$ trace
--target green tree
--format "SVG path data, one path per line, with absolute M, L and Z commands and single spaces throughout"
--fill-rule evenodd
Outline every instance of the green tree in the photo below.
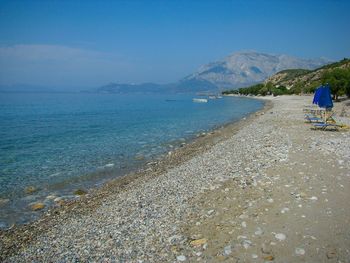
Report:
M 343 94 L 348 92 L 348 88 L 350 79 L 349 71 L 348 69 L 336 68 L 336 69 L 325 71 L 322 76 L 322 83 L 325 84 L 329 84 L 333 95 L 333 99 L 338 100 L 338 97 Z

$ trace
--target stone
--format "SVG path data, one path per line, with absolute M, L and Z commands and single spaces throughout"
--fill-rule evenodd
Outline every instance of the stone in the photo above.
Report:
M 177 260 L 182 262 L 186 261 L 186 256 L 182 255 L 178 255 L 180 256 L 177 256 Z
M 231 245 L 227 245 L 229 246 L 225 246 L 224 249 L 224 255 L 228 256 L 229 255 L 233 252 L 232 251 Z
M 33 186 L 29 186 L 25 188 L 24 191 L 26 194 L 31 194 L 39 190 L 35 187 Z
M 0 207 L 6 205 L 10 200 L 6 198 L 2 199 L 4 198 L 0 198 Z
M 273 261 L 274 260 L 274 256 L 270 255 L 266 256 L 265 255 L 264 260 L 270 261 Z
M 195 247 L 203 245 L 203 244 L 207 243 L 207 239 L 203 238 L 201 239 L 199 239 L 191 241 L 190 244 Z
M 263 243 L 261 247 L 261 252 L 265 254 L 271 254 L 272 252 L 271 246 L 269 244 Z
M 262 229 L 259 227 L 258 227 L 254 234 L 257 235 L 262 235 L 263 233 Z
M 174 235 L 168 238 L 168 242 L 172 245 L 174 245 L 180 243 L 182 239 L 183 239 L 181 235 Z
M 286 235 L 282 233 L 277 233 L 279 234 L 275 234 L 275 238 L 279 240 L 280 241 L 284 241 L 286 239 Z
M 331 259 L 337 257 L 337 254 L 335 249 L 329 249 L 331 250 L 327 251 L 326 255 L 328 259 Z
M 37 211 L 42 209 L 46 206 L 45 205 L 44 203 L 37 202 L 39 203 L 35 203 L 30 206 L 33 211 Z
M 207 213 L 209 216 L 213 214 L 215 211 L 216 210 L 209 210 Z
M 302 248 L 296 248 L 295 250 L 295 254 L 301 256 L 305 254 L 305 250 Z
M 57 198 L 57 197 L 53 195 L 49 195 L 45 198 L 48 200 L 53 200 Z
M 76 195 L 82 196 L 83 195 L 87 194 L 87 191 L 86 191 L 82 189 L 78 189 L 74 191 L 73 194 Z
M 242 243 L 241 243 L 244 248 L 247 249 L 251 246 L 252 246 L 252 242 L 249 240 L 243 240 Z

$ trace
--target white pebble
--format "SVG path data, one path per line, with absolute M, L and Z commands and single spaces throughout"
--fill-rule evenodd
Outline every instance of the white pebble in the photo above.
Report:
M 177 260 L 179 261 L 183 261 L 182 262 L 186 260 L 186 257 L 183 255 L 179 255 L 181 256 L 177 256 Z
M 305 254 L 305 250 L 302 248 L 296 248 L 295 250 L 295 254 L 300 255 L 304 255 Z
M 258 258 L 258 255 L 256 254 L 252 254 L 252 258 L 254 259 Z
M 286 235 L 282 233 L 277 233 L 279 234 L 275 234 L 275 238 L 279 240 L 280 241 L 282 241 L 286 239 Z

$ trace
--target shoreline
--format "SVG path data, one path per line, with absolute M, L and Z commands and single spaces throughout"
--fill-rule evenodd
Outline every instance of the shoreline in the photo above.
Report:
M 4 230 L 14 225 L 26 224 L 36 220 L 50 208 L 60 206 L 61 201 L 75 200 L 81 198 L 74 193 L 79 190 L 84 194 L 96 188 L 100 188 L 107 182 L 136 172 L 140 170 L 144 170 L 157 163 L 162 159 L 166 158 L 169 151 L 173 152 L 177 148 L 183 147 L 184 144 L 188 144 L 207 133 L 209 133 L 230 123 L 238 121 L 234 119 L 236 114 L 228 115 L 224 123 L 209 126 L 191 133 L 183 133 L 181 137 L 160 143 L 156 154 L 141 153 L 142 146 L 134 156 L 130 154 L 126 159 L 119 162 L 118 155 L 116 156 L 116 160 L 107 161 L 94 169 L 86 172 L 73 172 L 71 177 L 65 175 L 62 171 L 63 180 L 53 177 L 54 182 L 51 182 L 51 174 L 47 179 L 47 183 L 35 185 L 29 182 L 18 187 L 11 192 L 11 188 L 1 196 L 0 205 L 3 213 L 0 219 L 0 229 Z M 32 206 L 39 203 L 45 205 L 44 209 L 33 211 Z M 260 109 L 264 106 L 262 102 L 256 102 Z M 33 189 L 33 192 L 27 193 L 27 189 Z M 248 104 L 255 102 L 251 100 Z M 2 200 L 4 200 L 4 205 L 2 206 Z M 235 99 L 231 101 L 235 104 Z M 140 139 L 136 136 L 136 141 Z
M 226 127 L 201 138 L 186 147 L 188 155 L 181 153 L 168 155 L 163 164 L 151 166 L 141 173 L 117 182 L 112 182 L 94 198 L 86 198 L 85 203 L 67 205 L 58 215 L 53 215 L 55 220 L 47 220 L 22 230 L 14 229 L 6 234 L 1 233 L 0 259 L 7 262 L 45 261 L 66 262 L 84 261 L 111 262 L 266 262 L 346 262 L 350 255 L 349 224 L 350 212 L 347 208 L 350 194 L 347 190 L 350 186 L 350 134 L 347 129 L 336 132 L 311 130 L 311 124 L 304 123 L 303 105 L 311 104 L 310 97 L 300 96 L 282 96 L 272 98 L 273 107 L 250 117 L 230 129 Z M 350 106 L 348 102 L 335 103 L 336 120 L 350 125 Z
M 0 259 L 6 258 L 22 247 L 26 246 L 37 236 L 59 222 L 68 218 L 72 214 L 87 215 L 97 208 L 107 196 L 129 190 L 126 188 L 131 184 L 142 184 L 146 181 L 156 177 L 177 166 L 206 151 L 218 143 L 226 139 L 234 133 L 255 120 L 259 116 L 263 114 L 273 107 L 272 103 L 268 100 L 257 98 L 247 98 L 252 99 L 260 100 L 264 102 L 263 108 L 255 112 L 251 113 L 237 121 L 233 121 L 219 126 L 207 132 L 205 135 L 199 134 L 196 138 L 188 139 L 185 145 L 176 149 L 169 154 L 162 154 L 159 159 L 149 160 L 135 170 L 115 178 L 109 179 L 100 187 L 90 188 L 87 194 L 82 196 L 78 199 L 63 201 L 59 207 L 51 207 L 40 215 L 38 219 L 24 224 L 10 226 L 8 229 L 0 229 L 0 252 L 1 250 Z

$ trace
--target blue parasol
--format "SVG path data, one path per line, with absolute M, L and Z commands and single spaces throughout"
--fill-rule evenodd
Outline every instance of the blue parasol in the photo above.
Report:
M 333 107 L 333 104 L 331 96 L 330 88 L 328 84 L 327 85 L 321 86 L 315 91 L 314 99 L 313 100 L 313 104 L 317 104 L 319 107 L 328 109 Z

